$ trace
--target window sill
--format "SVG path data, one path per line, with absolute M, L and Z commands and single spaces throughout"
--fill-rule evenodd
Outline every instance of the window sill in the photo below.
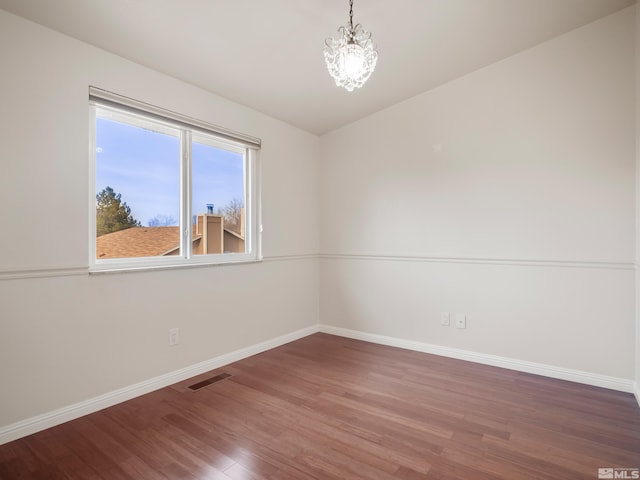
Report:
M 89 268 L 89 275 L 115 274 L 119 273 L 142 272 L 165 270 L 175 270 L 196 268 L 219 267 L 238 265 L 245 265 L 249 264 L 262 263 L 264 259 L 260 258 L 245 258 L 234 260 L 229 260 L 222 262 L 204 262 L 182 263 L 178 264 L 174 263 L 160 264 L 142 264 L 138 265 L 126 264 L 94 265 Z

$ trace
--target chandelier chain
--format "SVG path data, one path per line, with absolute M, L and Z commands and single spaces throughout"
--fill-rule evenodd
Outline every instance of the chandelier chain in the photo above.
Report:
M 350 0 L 350 6 L 349 19 L 349 23 L 350 31 L 353 32 L 353 0 Z

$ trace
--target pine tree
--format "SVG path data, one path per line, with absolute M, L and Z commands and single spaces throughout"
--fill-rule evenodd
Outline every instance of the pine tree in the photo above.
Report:
M 98 236 L 133 227 L 140 227 L 141 223 L 132 216 L 130 207 L 125 202 L 121 200 L 121 194 L 116 194 L 112 188 L 108 186 L 96 195 L 96 234 Z

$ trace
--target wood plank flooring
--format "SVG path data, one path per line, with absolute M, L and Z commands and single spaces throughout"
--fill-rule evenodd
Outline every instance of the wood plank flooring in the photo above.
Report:
M 433 480 L 598 479 L 598 467 L 640 467 L 640 410 L 632 395 L 613 391 L 322 334 L 316 334 L 181 383 L 5 445 L 0 447 L 0 479 L 193 480 L 424 479 Z M 187 387 L 222 373 L 232 375 L 193 391 Z

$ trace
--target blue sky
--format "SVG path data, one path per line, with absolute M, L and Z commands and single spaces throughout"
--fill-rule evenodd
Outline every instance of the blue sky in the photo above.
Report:
M 112 120 L 98 117 L 96 121 L 96 194 L 109 185 L 130 206 L 133 216 L 145 226 L 157 215 L 171 216 L 177 223 L 179 219 L 180 187 L 179 183 L 180 161 L 180 141 L 177 137 L 132 126 Z M 243 199 L 243 155 L 198 143 L 192 143 L 192 214 L 206 213 L 206 204 L 213 203 L 216 210 L 235 198 Z

